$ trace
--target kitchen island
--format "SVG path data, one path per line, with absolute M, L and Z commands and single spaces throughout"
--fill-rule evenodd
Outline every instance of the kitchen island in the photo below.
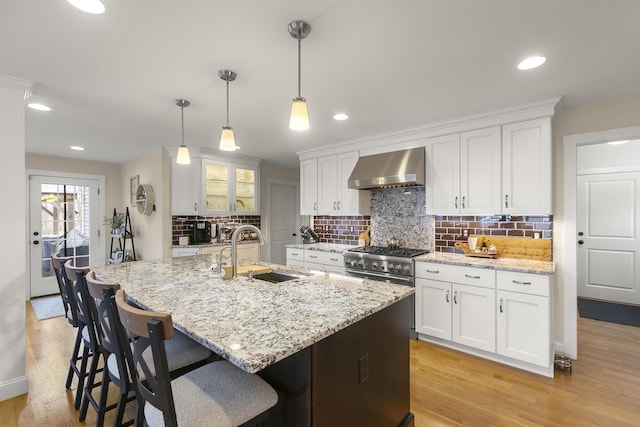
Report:
M 274 411 L 272 425 L 372 425 L 389 426 L 413 424 L 413 417 L 409 410 L 409 298 L 414 289 L 408 287 L 325 274 L 302 276 L 298 279 L 277 283 L 242 277 L 223 281 L 211 267 L 211 255 L 202 255 L 151 261 L 141 261 L 104 266 L 95 270 L 99 277 L 122 284 L 132 302 L 146 309 L 171 313 L 176 328 L 242 369 L 262 375 L 279 393 L 279 402 Z M 270 266 L 285 271 L 285 266 Z

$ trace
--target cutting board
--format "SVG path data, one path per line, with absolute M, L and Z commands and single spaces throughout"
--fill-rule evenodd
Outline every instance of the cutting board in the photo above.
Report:
M 272 271 L 272 269 L 271 268 L 255 264 L 250 264 L 252 265 L 246 265 L 237 267 L 237 274 L 238 276 L 243 275 L 247 275 L 249 270 L 253 271 L 253 274 L 257 274 L 268 273 Z

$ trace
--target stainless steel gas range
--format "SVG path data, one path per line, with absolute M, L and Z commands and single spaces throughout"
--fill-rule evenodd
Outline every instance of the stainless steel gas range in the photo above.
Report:
M 393 246 L 363 246 L 347 250 L 343 254 L 346 275 L 367 279 L 381 281 L 415 287 L 415 257 L 429 252 L 428 250 L 404 248 Z M 415 339 L 415 299 L 412 295 L 410 322 L 410 336 Z

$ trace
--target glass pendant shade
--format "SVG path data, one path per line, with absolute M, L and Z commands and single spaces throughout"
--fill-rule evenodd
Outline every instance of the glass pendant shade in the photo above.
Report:
M 291 110 L 291 114 L 289 128 L 293 130 L 300 131 L 308 130 L 310 126 L 309 125 L 309 119 L 307 107 L 306 103 L 306 99 L 302 97 L 297 97 L 293 99 Z
M 190 157 L 188 147 L 185 145 L 180 145 L 178 149 L 176 161 L 177 164 L 182 164 L 187 165 L 191 163 L 190 161 Z
M 71 4 L 77 8 L 85 12 L 93 14 L 101 14 L 105 12 L 105 7 L 100 0 L 66 0 Z
M 235 151 L 237 148 L 235 144 L 235 140 L 234 133 L 232 128 L 227 126 L 223 126 L 222 130 L 219 147 L 220 150 L 225 151 Z

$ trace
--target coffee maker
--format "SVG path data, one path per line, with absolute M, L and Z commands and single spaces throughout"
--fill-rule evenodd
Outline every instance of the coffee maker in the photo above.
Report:
M 210 243 L 212 239 L 211 225 L 211 221 L 186 221 L 188 228 L 190 240 L 190 244 L 195 244 Z

